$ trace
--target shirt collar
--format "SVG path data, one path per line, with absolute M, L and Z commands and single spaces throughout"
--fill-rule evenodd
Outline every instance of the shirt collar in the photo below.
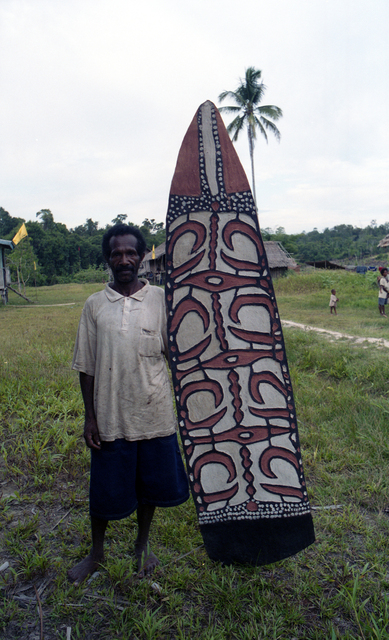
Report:
M 129 297 L 135 299 L 142 302 L 150 287 L 148 280 L 144 278 L 139 278 L 140 282 L 144 283 L 143 287 Z M 110 302 L 115 302 L 122 299 L 126 297 L 112 289 L 107 282 L 105 288 L 105 292 L 107 297 Z

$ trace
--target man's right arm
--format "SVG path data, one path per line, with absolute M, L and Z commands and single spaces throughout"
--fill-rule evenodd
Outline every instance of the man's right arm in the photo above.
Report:
M 85 409 L 84 438 L 87 446 L 94 449 L 101 450 L 101 445 L 94 408 L 94 377 L 82 372 L 80 372 L 79 376 L 81 388 Z

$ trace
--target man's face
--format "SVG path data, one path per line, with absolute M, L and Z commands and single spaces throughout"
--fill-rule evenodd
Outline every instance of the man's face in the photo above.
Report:
M 109 243 L 111 251 L 108 263 L 112 271 L 115 282 L 122 284 L 131 283 L 136 278 L 140 264 L 144 256 L 139 256 L 137 252 L 137 239 L 132 235 L 112 236 Z

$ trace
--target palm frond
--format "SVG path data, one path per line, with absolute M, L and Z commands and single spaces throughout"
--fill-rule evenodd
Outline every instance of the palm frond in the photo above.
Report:
M 223 107 L 219 107 L 219 111 L 222 112 L 228 113 L 237 112 L 241 111 L 241 107 L 237 106 L 221 106 Z
M 266 115 L 273 119 L 271 120 L 276 120 L 280 119 L 283 115 L 283 113 L 281 109 L 280 108 L 273 105 L 261 105 L 263 106 L 256 107 L 255 110 L 258 114 L 262 115 Z
M 238 138 L 239 134 L 243 128 L 245 124 L 245 118 L 241 116 L 237 116 L 227 127 L 227 131 L 230 136 L 233 132 L 232 142 L 233 140 L 235 142 Z
M 239 105 L 242 106 L 244 105 L 244 101 L 242 99 L 241 95 L 236 91 L 237 92 L 231 91 L 225 91 L 220 94 L 218 98 L 220 102 L 224 101 L 227 97 L 229 97 Z
M 274 123 L 266 118 L 262 116 L 258 122 L 260 122 L 262 126 L 262 128 L 268 130 L 266 131 L 271 131 L 277 140 L 280 140 L 281 136 L 280 132 Z M 266 138 L 267 140 L 267 135 Z
M 253 67 L 249 67 L 246 71 L 245 78 L 245 82 L 240 86 L 244 87 L 246 98 L 246 100 L 250 101 L 253 105 L 258 104 L 262 99 L 266 89 L 266 87 L 261 80 L 259 83 L 261 76 L 261 70 L 257 70 Z
M 262 71 L 253 67 L 248 67 L 245 72 L 245 83 L 253 85 L 257 84 L 262 75 Z M 242 79 L 241 82 L 243 84 Z
M 262 85 L 257 86 L 254 91 L 252 96 L 252 100 L 253 105 L 255 105 L 259 104 L 262 100 L 264 96 L 267 87 L 262 83 L 260 84 Z
M 263 119 L 261 117 L 261 120 L 255 116 L 254 117 L 256 129 L 255 127 L 254 130 L 255 132 L 257 128 L 265 139 L 267 143 L 268 141 L 268 137 L 265 129 L 262 122 Z

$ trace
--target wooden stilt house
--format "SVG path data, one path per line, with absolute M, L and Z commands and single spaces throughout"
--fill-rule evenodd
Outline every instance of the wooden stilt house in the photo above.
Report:
M 5 255 L 5 249 L 8 248 L 13 249 L 14 245 L 12 241 L 0 239 L 0 293 L 3 303 L 6 304 L 8 300 L 8 295 L 7 288 L 11 283 L 9 270 L 6 266 Z

